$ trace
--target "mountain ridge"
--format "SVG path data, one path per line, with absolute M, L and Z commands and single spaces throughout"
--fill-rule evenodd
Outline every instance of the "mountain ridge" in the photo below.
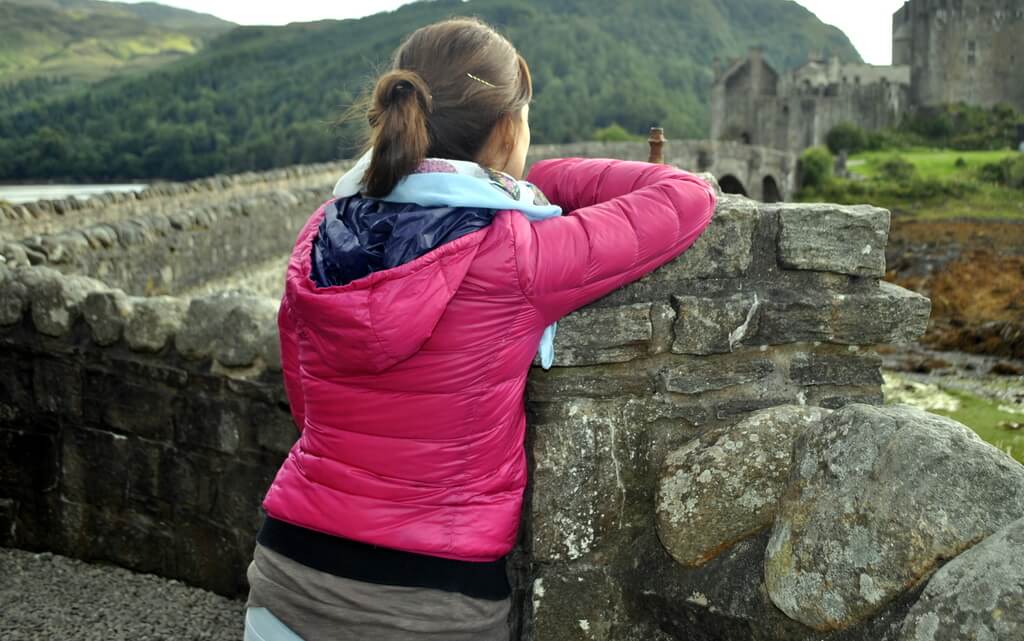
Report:
M 256 170 L 300 162 L 319 162 L 352 153 L 361 127 L 350 122 L 334 138 L 327 124 L 369 86 L 375 74 L 387 67 L 393 49 L 415 28 L 454 15 L 477 15 L 505 33 L 529 61 L 535 84 L 535 101 L 531 109 L 531 127 L 536 143 L 589 139 L 596 129 L 616 123 L 638 134 L 654 123 L 664 127 L 671 138 L 706 136 L 713 59 L 744 55 L 748 47 L 759 46 L 780 70 L 796 65 L 814 51 L 830 50 L 846 60 L 861 60 L 846 36 L 791 0 L 642 0 L 628 4 L 606 0 L 432 0 L 357 19 L 300 23 L 279 27 L 238 27 L 214 39 L 201 51 L 156 69 L 143 78 L 110 78 L 84 93 L 35 102 L 13 112 L 0 113 L 0 178 L 21 179 L 66 176 L 98 179 L 159 177 L 181 179 L 228 171 Z
M 136 4 L 85 0 L 0 0 L 0 85 L 43 76 L 90 81 L 124 71 L 146 70 L 197 52 L 209 40 L 234 27 L 233 23 L 211 16 L 148 2 Z

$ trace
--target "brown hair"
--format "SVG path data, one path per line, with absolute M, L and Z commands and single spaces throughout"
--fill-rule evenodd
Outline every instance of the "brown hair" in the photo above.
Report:
M 396 51 L 391 69 L 377 79 L 367 112 L 370 129 L 368 144 L 373 147 L 373 156 L 366 175 L 364 194 L 380 198 L 388 193 L 426 157 L 440 157 L 473 161 L 497 125 L 507 127 L 511 139 L 515 124 L 509 117 L 528 104 L 532 96 L 532 82 L 527 64 L 509 41 L 484 22 L 471 18 L 454 18 L 426 26 L 412 33 Z

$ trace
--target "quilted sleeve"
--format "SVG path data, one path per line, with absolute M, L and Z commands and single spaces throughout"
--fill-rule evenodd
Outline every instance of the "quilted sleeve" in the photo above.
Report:
M 301 383 L 298 358 L 297 329 L 291 310 L 291 306 L 285 294 L 280 304 L 277 317 L 279 334 L 281 363 L 285 389 L 293 419 L 300 433 L 304 426 L 305 401 Z
M 546 325 L 630 282 L 636 280 L 679 255 L 691 246 L 709 224 L 716 206 L 716 197 L 712 187 L 694 175 L 670 166 L 628 161 L 572 158 L 543 161 L 534 164 L 527 179 L 570 214 L 531 224 L 515 225 L 517 270 L 525 295 L 539 311 Z

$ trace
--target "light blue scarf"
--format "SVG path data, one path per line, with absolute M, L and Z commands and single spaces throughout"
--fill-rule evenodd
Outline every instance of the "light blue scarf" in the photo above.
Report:
M 499 210 L 518 210 L 530 221 L 536 222 L 561 215 L 561 208 L 548 202 L 545 196 L 531 183 L 513 178 L 507 174 L 482 167 L 477 163 L 445 159 L 428 158 L 420 164 L 416 171 L 400 180 L 392 191 L 381 199 L 389 202 L 412 203 L 424 206 L 472 207 Z M 365 173 L 369 167 L 373 149 L 362 156 L 353 167 L 340 178 L 334 188 L 333 195 L 338 198 L 353 196 L 361 190 Z M 554 359 L 554 340 L 558 323 L 552 323 L 543 332 L 538 350 L 542 367 L 549 370 Z

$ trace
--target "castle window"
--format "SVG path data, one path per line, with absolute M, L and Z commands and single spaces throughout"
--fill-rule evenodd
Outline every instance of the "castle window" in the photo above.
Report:
M 976 41 L 968 41 L 968 50 L 967 63 L 970 65 L 976 65 Z

